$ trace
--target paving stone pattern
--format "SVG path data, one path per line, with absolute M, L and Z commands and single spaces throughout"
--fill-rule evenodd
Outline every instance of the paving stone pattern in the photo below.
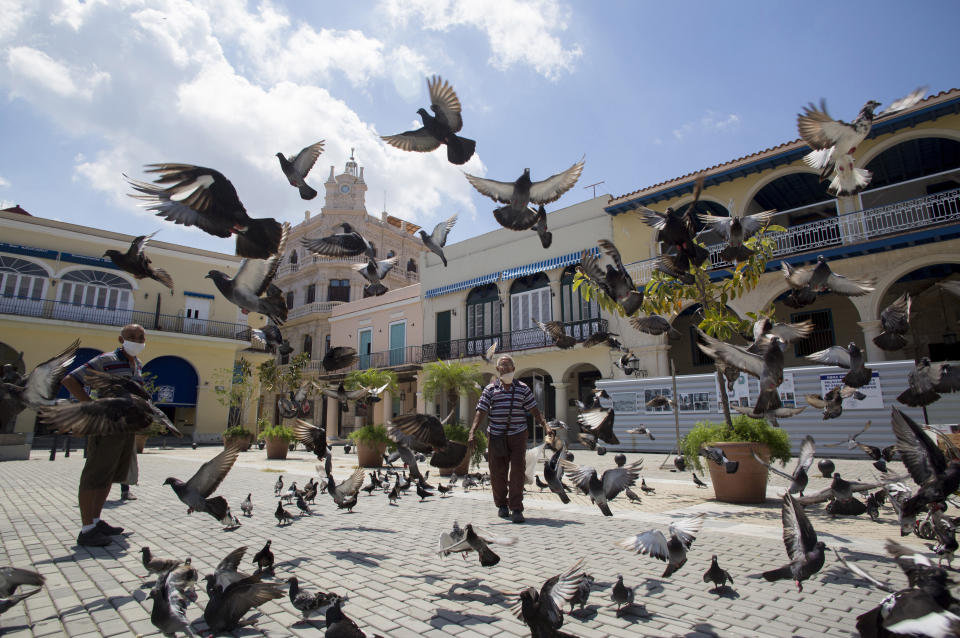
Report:
M 822 572 L 798 592 L 792 582 L 766 583 L 758 573 L 785 563 L 778 496 L 786 482 L 772 477 L 765 506 L 736 506 L 714 502 L 712 489 L 696 489 L 688 473 L 659 470 L 663 455 L 627 455 L 630 461 L 645 456 L 645 481 L 658 492 L 633 505 L 622 496 L 613 502 L 614 518 L 605 517 L 582 495 L 565 507 L 551 494 L 530 493 L 525 500 L 527 523 L 517 526 L 496 517 L 489 488 L 420 502 L 412 491 L 392 507 L 383 493 L 363 494 L 353 515 L 336 509 L 328 495 L 319 494 L 313 515 L 301 517 L 285 528 L 276 527 L 272 486 L 280 469 L 287 484 L 316 475 L 314 457 L 297 451 L 284 461 L 266 461 L 262 451 L 244 452 L 219 491 L 239 515 L 239 502 L 251 492 L 255 515 L 235 531 L 225 531 L 207 514 L 189 514 L 163 481 L 168 475 L 186 479 L 219 449 L 208 447 L 199 449 L 149 450 L 140 457 L 140 486 L 133 488 L 140 500 L 121 503 L 116 488 L 104 511 L 104 520 L 127 529 L 118 542 L 101 549 L 75 546 L 79 523 L 75 490 L 83 460 L 80 453 L 51 462 L 38 450 L 29 461 L 0 462 L 0 563 L 37 569 L 48 578 L 44 590 L 0 617 L 0 634 L 12 637 L 160 636 L 149 620 L 152 601 L 147 597 L 153 578 L 146 579 L 139 549 L 147 544 L 156 556 L 190 557 L 203 577 L 234 547 L 249 546 L 243 567 L 252 572 L 252 555 L 270 538 L 276 558 L 276 580 L 297 575 L 303 588 L 336 591 L 349 597 L 344 609 L 369 635 L 480 638 L 486 636 L 529 636 L 524 624 L 511 615 L 509 593 L 541 584 L 583 556 L 597 583 L 584 613 L 566 617 L 562 630 L 577 636 L 852 636 L 856 616 L 878 603 L 884 595 L 847 575 L 831 553 Z M 865 519 L 831 519 L 818 507 L 809 509 L 812 523 L 829 547 L 839 547 L 875 576 L 906 585 L 905 579 L 883 553 L 882 540 L 897 534 L 892 510 L 885 509 L 880 524 Z M 664 563 L 614 547 L 614 541 L 656 526 L 665 530 L 673 516 L 705 511 L 708 518 L 681 571 L 663 580 Z M 515 545 L 494 547 L 503 560 L 492 568 L 481 568 L 475 556 L 438 558 L 435 551 L 439 534 L 456 520 L 495 535 L 517 537 Z M 262 605 L 257 626 L 236 631 L 237 636 L 322 636 L 323 618 L 302 619 L 286 598 Z M 637 591 L 635 608 L 618 618 L 608 591 L 620 573 Z M 701 579 L 713 553 L 736 580 L 733 588 L 714 594 Z M 867 461 L 838 461 L 843 476 L 869 480 L 873 473 Z M 356 458 L 337 449 L 334 473 L 340 481 L 348 476 Z M 576 462 L 612 468 L 612 457 L 576 450 Z M 186 610 L 198 632 L 207 629 L 201 618 L 207 595 L 199 590 L 199 602 Z M 810 492 L 827 485 L 826 479 L 812 478 Z M 916 537 L 904 542 L 923 550 Z

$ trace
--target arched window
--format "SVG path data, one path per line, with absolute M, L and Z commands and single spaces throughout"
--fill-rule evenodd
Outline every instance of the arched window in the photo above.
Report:
M 504 348 L 515 349 L 548 346 L 549 340 L 545 333 L 539 329 L 534 321 L 547 322 L 552 320 L 552 297 L 548 278 L 543 272 L 516 279 L 510 287 L 510 344 L 504 344 Z
M 328 353 L 331 347 L 331 335 L 327 334 L 324 339 L 324 357 Z
M 289 258 L 289 264 L 294 265 L 298 264 L 298 254 L 295 249 L 290 255 Z
M 468 353 L 473 354 L 485 351 L 501 333 L 501 307 L 499 299 L 499 289 L 493 282 L 473 289 L 469 294 L 466 301 L 467 329 L 467 339 L 476 339 L 468 342 Z
M 313 349 L 312 340 L 312 336 L 308 334 L 304 335 L 302 352 L 307 354 L 308 358 L 312 358 Z
M 55 312 L 56 318 L 114 325 L 128 324 L 132 316 L 133 298 L 131 284 L 125 279 L 109 272 L 96 270 L 74 270 L 62 275 L 59 287 L 57 308 Z
M 39 265 L 23 259 L 5 256 L 0 256 L 0 309 L 15 314 L 34 316 L 40 314 L 42 310 L 45 283 L 47 278 L 47 271 Z
M 586 337 L 595 332 L 594 328 L 599 327 L 599 307 L 595 299 L 587 302 L 580 293 L 572 288 L 575 272 L 575 266 L 569 266 L 562 272 L 560 293 L 561 319 L 562 323 L 573 323 L 571 334 L 579 339 Z
M 406 271 L 416 273 L 417 271 L 417 265 L 416 261 L 412 258 L 410 258 L 407 264 Z

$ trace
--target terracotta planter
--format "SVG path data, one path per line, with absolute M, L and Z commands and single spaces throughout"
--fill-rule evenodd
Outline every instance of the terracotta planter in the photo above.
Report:
M 225 448 L 231 447 L 236 442 L 241 444 L 243 450 L 247 450 L 254 440 L 252 435 L 246 436 L 223 436 L 223 443 Z
M 709 469 L 716 499 L 724 502 L 750 504 L 764 503 L 766 499 L 766 490 L 768 469 L 753 458 L 752 451 L 768 462 L 770 458 L 769 446 L 761 443 L 735 442 L 710 442 L 708 446 L 721 448 L 729 460 L 740 462 L 737 473 L 729 474 L 720 466 L 708 460 L 704 460 Z
M 265 437 L 265 446 L 268 459 L 286 459 L 289 451 L 289 443 L 286 439 L 277 437 Z
M 136 451 L 138 454 L 143 453 L 146 443 L 150 435 L 137 434 L 135 438 Z
M 380 468 L 383 464 L 383 455 L 387 447 L 387 443 L 356 442 L 356 448 L 358 460 L 358 466 L 366 468 Z

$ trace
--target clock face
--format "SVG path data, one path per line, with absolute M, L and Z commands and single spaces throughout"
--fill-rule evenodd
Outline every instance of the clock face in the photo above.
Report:
M 345 184 L 340 186 L 340 192 L 346 194 L 350 192 L 350 186 Z

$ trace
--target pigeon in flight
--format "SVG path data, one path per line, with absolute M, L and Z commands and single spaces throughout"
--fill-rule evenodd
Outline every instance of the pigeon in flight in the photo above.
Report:
M 539 321 L 535 318 L 532 319 L 536 324 L 553 342 L 559 349 L 569 349 L 574 347 L 578 342 L 576 338 L 566 334 L 563 323 L 556 321 L 549 321 L 545 323 Z
M 910 310 L 912 302 L 909 293 L 904 293 L 882 311 L 880 320 L 883 331 L 873 339 L 874 344 L 886 351 L 894 351 L 902 349 L 908 343 L 903 336 L 909 331 Z
M 272 600 L 285 597 L 281 584 L 260 582 L 256 576 L 233 583 L 225 588 L 218 584 L 214 585 L 207 605 L 204 610 L 203 617 L 211 631 L 214 635 L 234 630 L 249 623 L 251 621 L 241 622 L 244 615 L 250 610 Z
M 561 502 L 565 504 L 569 503 L 570 499 L 567 495 L 562 482 L 563 472 L 563 468 L 560 462 L 565 456 L 566 452 L 565 446 L 561 444 L 561 448 L 554 453 L 549 460 L 545 463 L 543 473 L 547 483 L 547 487 L 560 498 Z
M 157 232 L 147 235 L 142 235 L 135 238 L 126 252 L 111 249 L 106 251 L 103 256 L 110 259 L 113 263 L 126 272 L 132 275 L 138 280 L 146 278 L 153 279 L 174 291 L 174 284 L 172 278 L 165 270 L 151 266 L 151 261 L 143 252 L 146 244 Z
M 494 363 L 493 357 L 497 351 L 499 342 L 495 340 L 486 351 L 481 353 L 481 357 L 486 363 L 490 364 Z
M 329 451 L 325 429 L 314 425 L 301 419 L 297 419 L 292 428 L 297 441 L 301 442 L 309 451 L 313 451 L 318 460 L 322 461 L 328 455 Z
M 503 226 L 510 228 L 518 226 L 515 219 L 519 217 L 530 220 L 521 229 L 528 229 L 536 223 L 535 212 L 528 208 L 528 203 L 547 204 L 555 201 L 575 185 L 585 167 L 582 159 L 566 170 L 539 182 L 532 182 L 529 168 L 525 168 L 523 174 L 513 182 L 502 182 L 465 174 L 467 180 L 482 194 L 496 201 L 507 205 L 494 214 Z
M 591 282 L 595 286 L 610 298 L 616 301 L 628 316 L 637 313 L 643 301 L 643 293 L 635 288 L 632 279 L 620 262 L 617 268 L 608 264 L 605 269 L 600 266 L 599 259 L 586 251 L 582 251 L 579 269 Z M 619 262 L 619 253 L 613 248 L 614 253 Z
M 842 385 L 832 388 L 826 395 L 810 394 L 805 395 L 805 399 L 808 404 L 823 411 L 823 420 L 839 417 L 842 413 L 843 405 L 843 401 L 848 398 L 853 397 L 857 400 L 863 400 L 867 396 L 854 388 Z
M 806 356 L 810 360 L 829 365 L 835 365 L 850 371 L 841 379 L 845 385 L 852 388 L 860 388 L 870 383 L 872 376 L 872 370 L 865 366 L 865 357 L 855 342 L 850 342 L 846 348 L 839 346 L 833 346 Z
M 395 440 L 415 450 L 417 443 L 428 446 L 434 452 L 430 464 L 435 467 L 456 467 L 467 454 L 467 446 L 459 442 L 448 440 L 444 432 L 443 426 L 451 417 L 452 413 L 442 421 L 434 416 L 423 414 L 410 414 L 397 416 L 392 419 L 389 434 Z M 409 437 L 412 441 L 405 441 L 403 437 Z
M 214 169 L 186 164 L 163 163 L 147 165 L 146 173 L 160 173 L 154 185 L 124 176 L 138 193 L 129 196 L 143 201 L 143 206 L 170 221 L 187 226 L 195 226 L 209 234 L 225 239 L 236 233 L 236 254 L 247 259 L 266 259 L 278 253 L 283 231 L 282 224 L 273 218 L 255 219 L 249 217 L 232 184 L 225 176 Z
M 618 546 L 638 553 L 647 555 L 667 563 L 663 578 L 669 577 L 687 562 L 687 552 L 699 533 L 704 521 L 704 513 L 676 519 L 669 526 L 669 539 L 660 530 L 652 529 L 616 542 Z
M 640 332 L 656 336 L 666 333 L 671 340 L 679 340 L 681 335 L 670 323 L 667 319 L 659 315 L 654 315 L 643 317 L 631 317 L 629 322 L 632 327 Z
M 461 104 L 452 87 L 438 76 L 434 76 L 426 80 L 431 102 L 432 117 L 424 108 L 417 109 L 423 123 L 421 128 L 389 136 L 382 136 L 382 139 L 392 146 L 405 151 L 428 152 L 435 150 L 442 144 L 446 144 L 448 162 L 457 165 L 465 164 L 474 154 L 476 141 L 455 135 L 462 127 Z
M 735 411 L 753 418 L 765 419 L 770 423 L 772 427 L 780 427 L 778 419 L 785 418 L 789 418 L 801 413 L 806 409 L 806 406 L 795 408 L 786 407 L 782 406 L 773 410 L 760 413 L 754 412 L 753 406 L 741 406 L 731 403 L 730 408 Z
M 616 436 L 613 428 L 615 416 L 615 411 L 611 408 L 608 409 L 599 407 L 582 410 L 578 416 L 578 423 L 582 428 L 586 429 L 588 434 L 602 441 L 612 445 L 618 445 L 621 443 Z
M 694 242 L 696 233 L 694 222 L 694 211 L 703 187 L 703 182 L 702 178 L 696 181 L 693 188 L 693 199 L 684 213 L 679 213 L 672 208 L 668 208 L 662 213 L 642 206 L 637 212 L 643 216 L 643 221 L 649 226 L 657 230 L 656 238 L 658 242 L 663 242 L 677 251 L 672 256 L 670 268 L 681 273 L 688 273 L 691 264 L 697 268 L 709 258 L 709 250 Z
M 773 335 L 764 338 L 758 354 L 751 353 L 745 348 L 727 343 L 698 330 L 699 339 L 698 346 L 704 353 L 759 379 L 760 383 L 760 393 L 753 410 L 756 414 L 782 407 L 777 388 L 783 381 L 784 349 L 787 345 L 780 337 Z
M 353 347 L 337 346 L 330 349 L 325 355 L 322 361 L 322 367 L 328 372 L 332 372 L 350 366 L 356 361 L 357 356 L 357 352 Z
M 768 225 L 776 211 L 769 210 L 749 215 L 725 217 L 699 213 L 698 218 L 702 223 L 711 227 L 721 236 L 727 245 L 720 253 L 720 257 L 726 262 L 741 262 L 747 260 L 756 252 L 744 246 L 744 241 L 753 236 Z
M 247 549 L 247 546 L 241 546 L 227 554 L 217 565 L 214 570 L 214 573 L 203 576 L 206 583 L 206 590 L 209 595 L 213 592 L 214 587 L 218 585 L 224 589 L 234 583 L 245 580 L 250 579 L 250 575 L 238 571 L 240 565 Z
M 376 255 L 373 247 L 366 238 L 346 222 L 335 225 L 334 228 L 342 228 L 343 233 L 335 233 L 329 236 L 313 239 L 304 238 L 300 241 L 309 250 L 318 255 L 335 258 L 349 257 L 364 254 L 370 259 L 376 260 Z
M 679 255 L 667 252 L 661 255 L 654 261 L 654 270 L 678 280 L 685 285 L 694 285 L 696 278 L 689 270 L 688 258 L 684 255 Z
M 932 364 L 928 357 L 922 357 L 908 375 L 908 388 L 901 393 L 897 398 L 899 402 L 912 407 L 926 406 L 938 400 L 942 393 L 952 392 L 960 390 L 960 369 L 954 367 L 947 363 Z
M 185 483 L 173 477 L 168 477 L 163 484 L 170 485 L 180 500 L 188 506 L 188 514 L 195 511 L 208 513 L 219 521 L 225 519 L 229 507 L 226 500 L 221 496 L 209 498 L 227 475 L 243 448 L 240 444 L 234 444 L 210 460 L 204 463 L 196 473 Z
M 841 442 L 825 444 L 825 447 L 837 447 L 845 445 L 848 450 L 854 449 L 860 443 L 856 440 L 859 436 L 867 432 L 870 428 L 872 424 L 872 420 L 867 420 L 864 425 L 863 429 L 852 435 L 848 435 L 846 440 Z
M 783 495 L 781 515 L 783 528 L 783 539 L 790 563 L 780 568 L 763 572 L 762 577 L 770 582 L 786 579 L 794 580 L 800 593 L 802 591 L 802 582 L 817 573 L 824 566 L 826 545 L 817 539 L 817 534 L 805 513 L 804 508 L 789 492 Z
M 776 468 L 769 461 L 765 461 L 754 452 L 753 455 L 756 460 L 767 467 L 771 471 L 778 475 L 791 481 L 788 491 L 791 494 L 798 494 L 802 497 L 809 480 L 808 471 L 812 464 L 814 459 L 815 449 L 815 442 L 811 435 L 806 435 L 802 442 L 800 451 L 795 468 L 792 474 L 788 474 Z
M 45 577 L 37 572 L 31 570 L 9 566 L 1 566 L 0 571 L 0 616 L 18 603 L 40 591 L 45 581 Z M 17 589 L 22 586 L 36 586 L 36 588 L 26 592 L 17 593 Z
M 291 186 L 298 188 L 302 200 L 310 200 L 316 197 L 317 191 L 305 183 L 305 179 L 323 150 L 325 141 L 323 140 L 304 148 L 294 158 L 287 158 L 281 152 L 276 153 L 281 169 Z
M 192 590 L 192 586 L 175 570 L 169 570 L 162 573 L 148 595 L 154 601 L 151 613 L 151 622 L 156 627 L 166 636 L 175 636 L 178 632 L 182 632 L 189 636 L 195 636 L 186 615 L 186 609 L 190 602 L 196 598 L 196 594 Z M 193 574 L 192 579 L 196 580 L 196 568 L 189 567 Z
M 359 491 L 363 484 L 365 475 L 364 469 L 360 467 L 356 468 L 350 477 L 344 480 L 338 485 L 335 481 L 332 474 L 332 455 L 328 455 L 325 464 L 325 470 L 328 477 L 327 490 L 337 505 L 339 509 L 347 509 L 350 514 L 357 503 Z
M 777 322 L 767 317 L 762 317 L 753 323 L 753 344 L 746 350 L 758 355 L 763 342 L 763 336 L 769 334 L 776 335 L 787 344 L 790 344 L 807 337 L 814 330 L 814 324 L 810 320 L 794 323 L 783 323 Z
M 614 333 L 610 333 L 602 330 L 598 330 L 585 339 L 582 343 L 584 347 L 592 347 L 600 345 L 606 345 L 612 350 L 624 350 L 623 345 L 615 338 L 620 335 Z
M 524 621 L 530 629 L 532 637 L 553 637 L 562 638 L 570 635 L 559 631 L 563 623 L 563 608 L 572 601 L 577 594 L 585 576 L 584 567 L 584 560 L 580 559 L 564 572 L 548 579 L 538 591 L 533 587 L 528 587 L 519 593 L 510 610 L 516 617 Z
M 872 177 L 871 171 L 855 167 L 855 152 L 871 130 L 874 119 L 886 117 L 911 107 L 920 101 L 927 90 L 923 87 L 894 102 L 877 116 L 874 112 L 881 102 L 870 100 L 865 103 L 858 115 L 851 123 L 835 120 L 827 113 L 825 100 L 821 100 L 819 108 L 812 103 L 804 107 L 803 113 L 798 115 L 797 124 L 800 137 L 814 150 L 804 157 L 805 164 L 820 171 L 821 180 L 833 174 L 828 189 L 832 194 L 840 196 L 855 194 L 865 189 Z
M 20 413 L 28 407 L 39 409 L 45 406 L 54 406 L 63 379 L 70 371 L 80 341 L 76 340 L 64 350 L 36 366 L 26 378 L 17 383 L 0 380 L 0 428 L 13 421 Z
M 716 591 L 725 586 L 727 581 L 734 584 L 734 580 L 730 574 L 719 566 L 717 555 L 712 555 L 711 564 L 707 571 L 703 574 L 703 583 L 713 582 L 715 586 L 712 590 Z
M 618 495 L 626 488 L 634 484 L 644 460 L 640 459 L 626 466 L 609 469 L 603 472 L 602 478 L 593 467 L 578 465 L 566 460 L 561 460 L 560 465 L 569 475 L 576 486 L 591 497 L 604 516 L 613 516 L 608 503 Z
M 545 207 L 541 204 L 538 207 L 536 217 L 536 222 L 533 228 L 537 233 L 543 248 L 548 249 L 552 243 L 552 233 L 547 228 L 547 219 Z
M 420 238 L 425 247 L 440 257 L 444 266 L 447 267 L 447 260 L 443 251 L 449 234 L 457 220 L 459 215 L 455 214 L 447 220 L 436 225 L 432 233 L 428 235 L 423 229 L 419 231 Z
M 869 278 L 860 280 L 848 278 L 832 271 L 823 255 L 818 255 L 816 266 L 806 266 L 795 268 L 789 265 L 785 260 L 782 264 L 782 269 L 788 285 L 798 293 L 800 301 L 805 305 L 814 302 L 817 293 L 824 292 L 832 292 L 847 296 L 860 296 L 873 292 L 876 278 Z
M 75 436 L 101 436 L 143 431 L 158 421 L 166 424 L 168 429 L 178 437 L 181 433 L 165 418 L 159 419 L 157 414 L 159 410 L 152 403 L 136 396 L 128 397 L 110 397 L 84 402 L 66 403 L 40 408 L 39 415 L 49 426 L 61 433 L 70 433 Z
M 399 257 L 393 255 L 392 251 L 386 259 L 380 260 L 368 259 L 366 264 L 355 264 L 350 267 L 370 283 L 364 287 L 364 292 L 370 296 L 379 296 L 387 292 L 388 289 L 383 285 L 382 281 L 390 270 L 395 266 L 398 261 Z
M 496 565 L 500 560 L 500 556 L 490 549 L 489 544 L 497 544 L 506 546 L 514 544 L 517 539 L 512 537 L 483 536 L 477 533 L 472 524 L 468 523 L 461 529 L 455 520 L 451 531 L 440 533 L 438 555 L 445 556 L 454 553 L 459 553 L 464 556 L 471 551 L 477 552 L 480 564 L 484 567 L 490 567 Z

